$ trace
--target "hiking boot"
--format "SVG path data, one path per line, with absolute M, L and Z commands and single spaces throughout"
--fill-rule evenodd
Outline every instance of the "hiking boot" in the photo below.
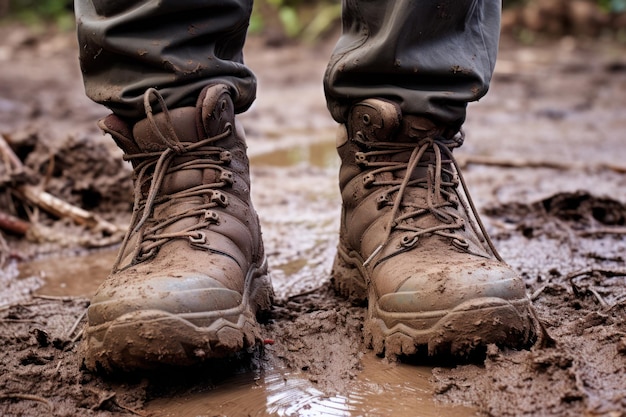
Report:
M 456 131 L 441 127 L 424 118 L 411 115 L 402 117 L 398 104 L 378 99 L 369 99 L 354 105 L 338 139 L 338 152 L 341 158 L 340 183 L 343 205 L 339 246 L 332 272 L 332 282 L 337 291 L 356 301 L 368 300 L 368 314 L 365 325 L 366 339 L 377 353 L 391 356 L 420 353 L 427 347 L 428 354 L 465 356 L 490 343 L 511 347 L 527 346 L 535 335 L 530 303 L 522 279 L 500 258 L 487 235 L 468 194 L 451 151 L 462 143 L 462 135 Z
M 112 136 L 125 153 L 124 158 L 132 162 L 134 171 L 135 199 L 130 228 L 123 242 L 111 274 L 97 291 L 88 310 L 82 351 L 85 366 L 91 370 L 121 370 L 148 369 L 163 365 L 191 365 L 209 358 L 226 356 L 254 345 L 260 338 L 260 329 L 255 317 L 256 313 L 270 308 L 273 293 L 262 243 L 259 222 L 249 196 L 249 169 L 244 135 L 234 118 L 233 104 L 227 86 L 213 85 L 202 90 L 196 107 L 182 107 L 168 111 L 162 98 L 156 90 L 148 90 L 144 98 L 147 118 L 131 126 L 113 114 L 100 121 L 100 127 Z M 149 101 L 155 96 L 163 111 L 154 115 Z

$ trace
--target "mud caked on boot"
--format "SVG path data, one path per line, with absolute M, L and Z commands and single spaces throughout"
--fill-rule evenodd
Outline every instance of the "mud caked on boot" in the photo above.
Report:
M 90 370 L 118 370 L 149 369 L 164 365 L 190 365 L 209 358 L 222 357 L 254 345 L 260 338 L 260 330 L 254 314 L 270 307 L 273 294 L 262 243 L 258 218 L 250 200 L 249 187 L 249 170 L 244 136 L 234 119 L 233 103 L 227 88 L 221 84 L 204 88 L 195 107 L 182 107 L 168 111 L 156 89 L 145 93 L 146 118 L 131 126 L 113 114 L 100 122 L 100 127 L 115 139 L 134 168 L 135 200 L 130 228 L 124 240 L 111 274 L 97 291 L 88 310 L 82 353 L 84 364 Z M 150 100 L 156 97 L 163 111 L 153 115 Z
M 376 353 L 390 356 L 413 354 L 426 347 L 429 354 L 465 356 L 490 343 L 511 347 L 529 346 L 535 336 L 530 304 L 522 279 L 502 261 L 485 232 L 452 156 L 452 149 L 460 145 L 463 139 L 458 132 L 439 127 L 427 119 L 410 115 L 402 116 L 398 105 L 385 100 L 368 99 L 353 106 L 346 125 L 342 126 L 337 145 L 342 162 L 340 180 L 343 208 L 338 252 L 332 271 L 332 283 L 340 293 L 355 300 L 368 301 L 368 314 L 365 325 L 365 334 Z

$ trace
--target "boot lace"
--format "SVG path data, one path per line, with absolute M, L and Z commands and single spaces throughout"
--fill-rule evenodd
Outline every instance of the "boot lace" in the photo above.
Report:
M 219 214 L 212 209 L 229 205 L 227 195 L 217 189 L 233 184 L 233 173 L 224 168 L 231 160 L 231 152 L 212 144 L 229 136 L 234 128 L 229 122 L 224 131 L 216 136 L 203 139 L 196 142 L 182 142 L 174 130 L 170 115 L 163 98 L 156 89 L 148 89 L 143 96 L 147 119 L 153 131 L 165 146 L 164 150 L 123 155 L 125 160 L 133 161 L 135 181 L 134 188 L 134 206 L 129 230 L 124 239 L 113 268 L 114 271 L 118 269 L 132 235 L 138 234 L 137 242 L 133 247 L 131 264 L 137 264 L 154 256 L 162 245 L 173 239 L 188 239 L 192 245 L 206 245 L 206 235 L 202 230 L 210 225 L 219 223 Z M 160 191 L 166 175 L 185 170 L 204 170 L 211 169 L 219 173 L 218 182 L 202 184 L 169 194 Z M 208 196 L 204 203 L 195 205 L 190 209 L 168 214 L 167 218 L 156 221 L 153 216 L 155 206 L 170 201 L 196 196 Z M 167 131 L 162 133 L 154 118 L 154 114 L 150 101 L 151 97 L 156 97 L 166 121 Z M 201 219 L 192 225 L 177 231 L 165 232 L 165 228 L 187 217 Z M 185 161 L 176 161 L 176 158 L 185 155 Z
M 459 232 L 465 228 L 465 221 L 458 211 L 460 205 L 473 216 L 468 216 L 470 225 L 483 247 L 494 255 L 498 260 L 502 260 L 487 233 L 469 193 L 464 179 L 451 150 L 462 143 L 463 137 L 461 132 L 454 140 L 428 137 L 421 139 L 417 143 L 389 142 L 362 143 L 370 150 L 355 153 L 356 163 L 371 170 L 363 177 L 364 187 L 382 186 L 386 188 L 384 193 L 378 197 L 377 202 L 379 210 L 388 205 L 393 205 L 382 242 L 364 262 L 363 266 L 368 266 L 389 243 L 392 233 L 397 232 L 403 233 L 398 250 L 376 261 L 376 265 L 392 257 L 415 248 L 421 237 L 427 235 L 435 235 L 448 239 L 452 245 L 461 250 L 468 251 L 470 246 L 468 240 Z M 426 201 L 409 201 L 406 197 L 411 187 L 426 188 Z M 431 214 L 439 223 L 428 227 L 420 227 L 410 220 Z M 392 156 L 409 152 L 410 156 L 407 162 L 394 161 Z M 426 170 L 426 176 L 413 175 L 418 167 Z M 428 151 L 434 155 L 434 161 L 423 158 Z M 466 199 L 460 198 L 457 192 L 459 184 Z M 384 173 L 401 174 L 388 176 L 380 176 Z M 390 196 L 396 192 L 395 198 Z

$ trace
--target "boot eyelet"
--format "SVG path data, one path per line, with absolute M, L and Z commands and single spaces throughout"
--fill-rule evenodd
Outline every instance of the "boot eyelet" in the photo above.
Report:
M 203 232 L 198 231 L 193 234 L 188 236 L 190 243 L 195 244 L 206 244 L 207 240 L 206 234 Z
M 416 245 L 419 239 L 419 236 L 412 236 L 406 235 L 402 237 L 401 241 L 401 245 L 406 248 L 410 248 Z
M 217 190 L 214 190 L 210 198 L 210 201 L 222 207 L 226 207 L 228 204 L 228 197 L 223 193 Z
M 463 250 L 467 250 L 469 247 L 469 243 L 464 239 L 454 238 L 452 241 L 453 246 L 457 247 L 459 249 Z
M 363 114 L 362 119 L 364 125 L 369 126 L 371 123 L 371 119 L 370 115 L 366 113 L 367 114 Z
M 220 104 L 220 109 L 222 112 L 226 110 L 227 104 L 226 100 L 222 100 Z
M 204 215 L 204 220 L 210 223 L 218 224 L 219 222 L 219 215 L 215 211 L 209 210 L 205 210 Z M 199 232 L 197 233 L 201 233 L 203 232 Z
M 367 166 L 368 162 L 367 158 L 364 152 L 356 152 L 355 155 L 355 161 L 357 165 Z
M 232 160 L 232 155 L 230 151 L 223 151 L 221 152 L 220 153 L 220 158 L 219 156 L 220 161 L 225 163 L 227 164 L 231 162 Z
M 152 248 L 146 252 L 144 252 L 140 251 L 136 258 L 138 262 L 143 262 L 147 260 L 148 260 L 156 255 L 158 248 L 154 247 Z
M 228 185 L 232 185 L 233 183 L 233 176 L 232 172 L 226 170 L 222 170 L 221 174 L 220 175 L 220 181 L 221 181 Z
M 379 195 L 376 199 L 377 207 L 379 210 L 386 206 L 390 203 L 388 194 L 387 193 Z
M 370 187 L 374 184 L 375 180 L 375 176 L 372 174 L 366 174 L 363 178 L 363 185 L 365 188 L 369 188 Z

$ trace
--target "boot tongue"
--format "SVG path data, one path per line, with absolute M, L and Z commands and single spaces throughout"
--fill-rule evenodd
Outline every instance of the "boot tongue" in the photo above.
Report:
M 190 143 L 197 142 L 202 139 L 198 135 L 196 123 L 196 107 L 181 107 L 169 111 L 169 115 L 171 120 L 171 126 L 164 113 L 159 113 L 154 116 L 155 126 L 146 118 L 136 123 L 133 129 L 133 137 L 139 148 L 143 151 L 149 152 L 158 151 L 163 151 L 169 147 L 163 140 L 161 135 L 173 142 L 177 141 Z M 175 136 L 171 133 L 173 128 Z

